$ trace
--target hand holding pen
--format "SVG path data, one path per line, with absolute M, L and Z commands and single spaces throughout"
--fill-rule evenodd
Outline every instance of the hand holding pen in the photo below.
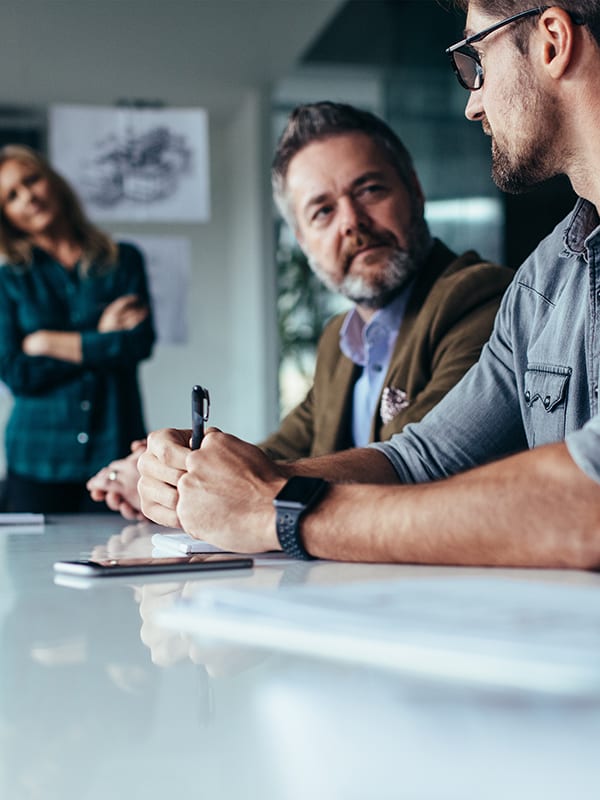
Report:
M 209 418 L 210 399 L 208 390 L 199 385 L 194 385 L 192 391 L 192 427 L 191 450 L 198 450 L 204 435 L 204 427 Z

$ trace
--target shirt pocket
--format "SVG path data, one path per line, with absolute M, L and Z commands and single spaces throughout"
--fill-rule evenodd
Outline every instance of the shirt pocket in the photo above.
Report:
M 525 422 L 531 447 L 562 441 L 565 436 L 566 413 L 568 394 L 568 386 L 572 369 L 568 367 L 540 364 L 529 364 L 524 376 L 524 398 L 527 416 Z

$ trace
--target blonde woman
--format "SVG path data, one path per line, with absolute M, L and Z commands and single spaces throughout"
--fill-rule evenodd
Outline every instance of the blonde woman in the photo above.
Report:
M 136 365 L 151 354 L 154 336 L 144 264 L 140 252 L 130 244 L 117 244 L 88 221 L 73 190 L 38 153 L 23 146 L 11 145 L 0 149 L 0 248 L 5 262 L 0 268 L 0 378 L 11 390 L 15 401 L 6 431 L 7 509 L 14 511 L 66 512 L 91 510 L 95 505 L 87 500 L 86 480 L 110 460 L 127 455 L 131 438 L 144 438 L 145 432 Z

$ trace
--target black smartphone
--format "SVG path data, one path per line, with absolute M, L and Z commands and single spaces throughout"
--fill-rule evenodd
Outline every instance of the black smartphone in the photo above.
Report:
M 59 561 L 54 563 L 55 572 L 78 576 L 93 577 L 168 573 L 173 572 L 190 572 L 237 569 L 244 569 L 253 567 L 253 559 L 248 557 L 241 557 L 234 554 L 196 554 L 192 556 L 168 558 L 123 558 L 98 561 L 89 560 Z

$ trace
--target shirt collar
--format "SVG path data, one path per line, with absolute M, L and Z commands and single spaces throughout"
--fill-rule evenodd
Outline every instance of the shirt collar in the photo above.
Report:
M 414 278 L 393 300 L 384 307 L 376 312 L 370 321 L 366 324 L 355 306 L 347 315 L 340 330 L 340 349 L 344 355 L 358 365 L 362 366 L 366 363 L 365 344 L 365 337 L 367 330 L 376 327 L 386 331 L 389 336 L 397 334 L 404 315 L 405 310 L 414 282 Z
M 567 255 L 574 254 L 585 254 L 587 244 L 591 242 L 593 235 L 599 232 L 600 219 L 596 207 L 587 200 L 579 197 L 564 234 L 564 242 Z

